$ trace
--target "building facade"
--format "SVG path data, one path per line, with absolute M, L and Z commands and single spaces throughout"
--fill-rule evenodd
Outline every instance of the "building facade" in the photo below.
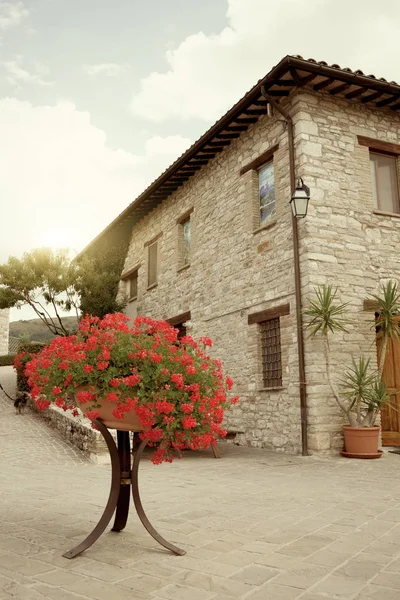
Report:
M 0 310 L 0 355 L 4 355 L 8 354 L 9 334 L 9 309 Z
M 169 321 L 195 337 L 209 336 L 214 340 L 213 354 L 222 358 L 227 372 L 234 378 L 240 402 L 227 413 L 226 426 L 239 443 L 294 453 L 303 447 L 300 403 L 299 344 L 296 313 L 300 300 L 295 288 L 295 267 L 292 217 L 289 202 L 293 186 L 290 156 L 294 152 L 294 172 L 312 189 L 308 216 L 297 223 L 302 308 L 312 296 L 317 285 L 324 283 L 337 285 L 339 302 L 348 302 L 350 325 L 347 333 L 337 334 L 332 343 L 332 362 L 339 378 L 357 355 L 365 354 L 376 364 L 374 313 L 365 309 L 368 300 L 387 279 L 400 280 L 400 214 L 399 193 L 400 119 L 394 109 L 399 85 L 296 57 L 286 57 L 116 220 L 93 244 L 111 237 L 116 230 L 130 238 L 120 289 L 128 295 L 127 315 L 143 314 Z M 329 451 L 342 446 L 341 427 L 343 420 L 329 391 L 320 341 L 304 337 L 304 351 L 306 400 L 305 427 L 308 451 Z M 292 120 L 294 135 L 291 139 L 285 114 Z

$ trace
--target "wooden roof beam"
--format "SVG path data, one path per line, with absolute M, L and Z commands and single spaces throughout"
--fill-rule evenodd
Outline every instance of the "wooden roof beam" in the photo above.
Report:
M 233 140 L 231 139 L 236 139 L 241 136 L 240 135 L 239 133 L 220 133 L 216 135 L 216 138 L 223 139 L 228 139 Z
M 247 130 L 249 126 L 245 125 L 239 125 L 233 126 L 235 125 L 228 125 L 224 127 L 225 132 L 226 131 L 233 132 L 237 132 L 241 131 L 242 132 Z
M 375 100 L 382 96 L 384 94 L 381 92 L 375 92 L 373 93 L 368 95 L 361 98 L 361 102 L 364 103 L 364 104 Z
M 347 99 L 351 99 L 355 98 L 359 96 L 365 91 L 366 91 L 365 88 L 360 87 L 360 88 L 357 89 L 351 92 L 346 94 L 345 96 Z
M 206 144 L 207 146 L 214 147 L 226 146 L 230 144 L 232 142 L 229 140 L 219 140 L 217 141 L 211 141 Z
M 285 97 L 289 96 L 290 92 L 291 91 L 283 90 L 274 90 L 268 89 L 267 91 L 268 95 L 276 97 Z
M 254 117 L 238 117 L 234 119 L 234 122 L 240 124 L 252 124 L 257 123 L 258 119 Z
M 378 102 L 377 102 L 375 106 L 378 107 L 382 107 L 387 105 L 399 99 L 399 96 L 397 95 L 393 95 L 388 98 L 381 100 Z
M 292 80 L 279 79 L 275 79 L 268 83 L 269 86 L 276 86 L 289 87 L 293 87 L 296 83 L 296 82 Z
M 333 83 L 334 79 L 330 78 L 328 78 L 314 85 L 313 88 L 316 91 L 323 89 Z
M 253 109 L 246 109 L 244 114 L 247 115 L 251 116 L 255 115 L 256 116 L 260 116 L 264 115 L 268 113 L 268 107 L 266 106 L 265 108 Z
M 207 159 L 209 155 L 215 155 L 215 153 L 223 150 L 223 146 L 217 146 L 219 147 L 209 148 L 202 148 L 199 152 L 198 156 L 202 157 L 201 154 L 205 154 L 206 156 L 203 158 L 207 157 Z
M 346 83 L 348 84 L 342 84 L 330 90 L 329 92 L 331 95 L 335 95 L 342 92 L 347 90 L 350 86 L 350 84 Z

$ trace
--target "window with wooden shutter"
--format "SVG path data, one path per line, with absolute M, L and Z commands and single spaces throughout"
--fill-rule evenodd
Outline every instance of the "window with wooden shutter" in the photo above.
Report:
M 370 152 L 370 159 L 374 208 L 384 212 L 395 213 L 400 213 L 398 178 L 397 163 L 397 157 L 385 154 Z
M 148 246 L 148 287 L 149 287 L 157 283 L 157 268 L 158 246 L 158 242 L 156 241 Z
M 132 300 L 137 298 L 138 290 L 138 271 L 134 271 L 126 280 L 126 291 L 128 299 L 128 300 Z

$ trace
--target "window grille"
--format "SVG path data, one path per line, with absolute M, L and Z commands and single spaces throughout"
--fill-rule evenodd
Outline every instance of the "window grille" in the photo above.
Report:
M 263 388 L 282 387 L 282 371 L 281 350 L 280 327 L 280 318 L 274 318 L 260 323 L 261 335 L 262 362 L 263 372 Z

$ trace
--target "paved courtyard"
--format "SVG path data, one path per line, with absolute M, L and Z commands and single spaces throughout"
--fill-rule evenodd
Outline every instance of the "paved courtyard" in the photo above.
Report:
M 221 444 L 223 459 L 215 460 L 210 452 L 188 454 L 171 465 L 153 466 L 147 459 L 142 462 L 140 475 L 143 503 L 151 520 L 166 538 L 187 550 L 184 557 L 175 556 L 164 550 L 149 536 L 133 512 L 124 533 L 107 532 L 85 554 L 70 561 L 61 555 L 83 539 L 97 521 L 108 497 L 109 467 L 90 464 L 35 414 L 16 415 L 12 404 L 0 391 L 0 599 L 43 600 L 231 600 L 235 598 L 254 600 L 320 600 L 328 599 L 395 600 L 400 599 L 400 456 L 386 453 L 381 460 L 360 461 L 338 458 L 294 457 Z M 13 396 L 15 383 L 12 368 L 1 367 L 0 381 Z

